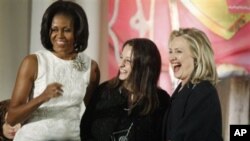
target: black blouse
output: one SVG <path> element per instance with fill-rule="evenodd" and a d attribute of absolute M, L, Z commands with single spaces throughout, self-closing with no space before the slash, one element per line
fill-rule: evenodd
<path fill-rule="evenodd" d="M 188 84 L 180 90 L 181 83 L 177 88 L 173 94 L 171 98 L 171 102 L 168 114 L 165 118 L 166 118 L 165 129 L 165 140 L 178 141 L 222 141 L 222 124 L 221 109 L 219 100 L 217 92 L 214 86 L 213 87 L 209 81 L 204 81 L 196 85 Z"/>
<path fill-rule="evenodd" d="M 128 103 L 127 99 L 127 95 L 123 93 L 118 89 L 112 89 L 107 86 L 107 81 L 98 87 L 96 92 L 94 93 L 90 103 L 86 108 L 86 110 L 82 118 L 80 127 L 81 131 L 81 141 L 110 141 L 110 135 L 115 131 L 126 129 L 128 129 L 133 121 L 133 126 L 132 126 L 128 137 L 129 141 L 158 141 L 161 139 L 162 127 L 162 120 L 165 112 L 169 104 L 170 98 L 168 94 L 163 89 L 159 89 L 157 93 L 159 98 L 160 106 L 156 109 L 154 113 L 144 116 L 140 116 L 137 112 L 132 112 L 132 114 L 128 114 L 127 107 Z M 141 106 L 136 106 L 139 108 Z M 132 110 L 136 111 L 136 109 Z"/>

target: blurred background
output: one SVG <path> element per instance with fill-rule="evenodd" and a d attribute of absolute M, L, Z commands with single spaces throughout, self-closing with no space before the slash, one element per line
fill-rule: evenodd
<path fill-rule="evenodd" d="M 223 134 L 225 141 L 229 141 L 229 124 L 249 124 L 250 118 L 250 107 L 249 103 L 250 99 L 250 40 L 250 0 L 71 0 L 80 4 L 84 9 L 87 15 L 89 24 L 90 36 L 87 50 L 85 51 L 90 57 L 98 62 L 101 72 L 101 82 L 102 82 L 116 75 L 117 69 L 117 62 L 122 45 L 126 40 L 136 37 L 144 37 L 153 40 L 157 45 L 160 51 L 162 59 L 162 71 L 159 83 L 160 86 L 171 94 L 179 81 L 173 78 L 168 62 L 168 39 L 170 31 L 183 27 L 195 27 L 204 31 L 208 36 L 211 41 L 215 54 L 215 59 L 217 66 L 217 70 L 221 80 L 217 86 L 221 102 L 223 117 Z M 0 96 L 0 100 L 10 99 L 12 93 L 18 68 L 23 58 L 27 55 L 43 48 L 40 41 L 40 27 L 42 16 L 45 10 L 54 0 L 0 0 Z"/>

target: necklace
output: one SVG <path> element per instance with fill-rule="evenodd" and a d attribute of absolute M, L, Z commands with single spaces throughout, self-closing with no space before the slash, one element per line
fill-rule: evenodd
<path fill-rule="evenodd" d="M 128 100 L 128 108 L 124 108 L 124 110 L 129 112 L 130 114 L 131 112 L 138 104 L 140 100 L 136 99 L 134 94 L 131 94 L 131 95 Z"/>

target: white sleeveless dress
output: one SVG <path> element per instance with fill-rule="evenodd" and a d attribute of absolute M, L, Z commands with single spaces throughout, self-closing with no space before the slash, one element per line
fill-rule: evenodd
<path fill-rule="evenodd" d="M 38 61 L 38 73 L 37 78 L 34 84 L 33 95 L 32 97 L 36 97 L 40 95 L 45 89 L 48 84 L 55 82 L 61 83 L 63 86 L 62 88 L 64 92 L 61 97 L 54 98 L 43 104 L 32 114 L 28 122 L 17 132 L 15 136 L 14 141 L 47 141 L 51 140 L 56 141 L 80 141 L 80 120 L 82 113 L 81 108 L 85 109 L 83 102 L 83 99 L 85 95 L 87 86 L 88 86 L 90 77 L 91 59 L 84 54 L 78 54 L 77 59 L 73 60 L 63 60 L 57 57 L 51 52 L 46 50 L 42 50 L 35 53 L 37 57 Z"/>

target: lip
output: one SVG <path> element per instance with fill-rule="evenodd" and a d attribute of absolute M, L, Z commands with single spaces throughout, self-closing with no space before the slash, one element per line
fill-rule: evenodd
<path fill-rule="evenodd" d="M 181 66 L 181 64 L 179 63 L 173 63 L 171 64 L 173 68 L 176 67 Z"/>
<path fill-rule="evenodd" d="M 127 73 L 127 71 L 123 69 L 118 70 L 121 72 L 119 73 Z"/>
<path fill-rule="evenodd" d="M 64 40 L 58 40 L 57 39 L 56 44 L 61 45 L 67 44 L 66 43 L 66 41 Z"/>
<path fill-rule="evenodd" d="M 122 75 L 126 74 L 126 72 L 122 70 L 119 71 L 120 75 Z"/>
<path fill-rule="evenodd" d="M 172 68 L 175 73 L 179 71 L 181 68 L 181 63 L 172 63 L 171 66 L 172 64 Z"/>

